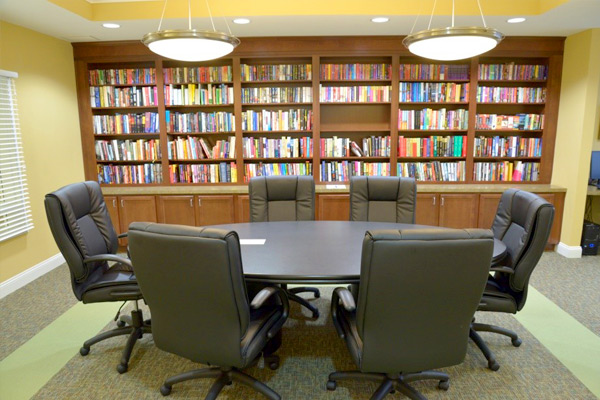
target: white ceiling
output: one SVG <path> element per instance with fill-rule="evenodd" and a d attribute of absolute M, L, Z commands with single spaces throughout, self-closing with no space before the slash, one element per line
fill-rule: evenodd
<path fill-rule="evenodd" d="M 103 21 L 91 21 L 45 0 L 0 0 L 0 19 L 10 23 L 18 25 L 71 42 L 122 40 L 138 40 L 146 33 L 157 30 L 159 18 L 142 20 L 114 20 L 105 22 L 115 22 L 121 25 L 121 29 L 106 29 L 101 26 Z M 252 23 L 245 25 L 237 25 L 230 22 L 234 17 L 245 17 L 231 12 L 227 20 L 233 34 L 239 37 L 278 36 L 364 35 L 405 35 L 409 33 L 415 21 L 416 15 L 390 15 L 390 21 L 383 24 L 375 24 L 369 21 L 374 15 L 251 16 Z M 592 28 L 600 28 L 600 0 L 571 0 L 566 3 L 539 15 L 528 16 L 527 22 L 519 24 L 507 24 L 506 19 L 516 15 L 485 15 L 487 25 L 497 29 L 509 36 L 566 36 Z M 482 26 L 481 18 L 477 16 L 457 16 L 455 26 Z M 162 29 L 177 29 L 187 28 L 187 18 L 164 20 Z M 192 28 L 211 30 L 210 20 L 206 18 L 193 18 Z M 433 20 L 432 28 L 450 26 L 450 17 L 436 16 Z M 228 31 L 223 17 L 215 18 L 216 30 Z M 429 17 L 421 15 L 417 22 L 416 30 L 425 29 Z M 120 0 L 87 0 L 91 3 L 116 2 Z M 342 8 L 345 2 L 339 2 Z"/>

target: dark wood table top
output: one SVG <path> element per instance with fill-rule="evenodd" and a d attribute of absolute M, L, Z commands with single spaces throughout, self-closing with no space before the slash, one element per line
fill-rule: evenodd
<path fill-rule="evenodd" d="M 243 223 L 213 226 L 217 228 L 236 231 L 240 238 L 244 275 L 248 280 L 278 283 L 351 283 L 359 281 L 363 237 L 367 230 L 391 229 L 393 230 L 422 228 L 441 229 L 445 228 L 410 224 L 352 221 L 288 221 L 280 222 Z M 505 247 L 497 249 L 495 244 L 494 258 L 504 255 Z M 252 244 L 253 240 L 262 243 L 264 239 L 264 244 Z"/>

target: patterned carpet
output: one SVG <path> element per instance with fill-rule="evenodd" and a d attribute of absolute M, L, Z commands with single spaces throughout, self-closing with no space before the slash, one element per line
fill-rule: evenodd
<path fill-rule="evenodd" d="M 506 338 L 491 334 L 481 334 L 494 352 L 501 367 L 497 372 L 488 371 L 484 358 L 471 342 L 464 363 L 441 370 L 450 374 L 450 389 L 446 392 L 438 390 L 435 381 L 418 382 L 413 385 L 430 399 L 597 399 L 594 395 L 511 316 L 483 313 L 477 316 L 478 321 L 497 324 L 517 331 L 523 340 L 522 347 L 514 348 Z M 292 302 L 292 314 L 283 331 L 283 343 L 278 353 L 281 358 L 280 368 L 274 371 L 256 366 L 245 371 L 267 384 L 285 399 L 368 399 L 377 385 L 363 381 L 340 381 L 336 391 L 330 393 L 324 388 L 331 371 L 355 369 L 343 341 L 335 333 L 329 313 L 331 287 L 323 287 L 321 299 L 310 300 L 319 308 L 321 315 L 317 321 L 311 320 L 307 311 Z M 115 370 L 125 338 L 115 338 L 96 344 L 86 358 L 77 354 L 32 398 L 37 399 L 162 399 L 159 388 L 165 378 L 201 366 L 159 350 L 153 344 L 151 335 L 147 335 L 136 345 L 127 374 L 120 375 Z M 2 319 L 0 353 L 4 358 L 75 302 L 68 279 L 68 270 L 63 266 L 25 288 L 0 300 Z M 600 270 L 594 259 L 569 260 L 547 252 L 531 280 L 535 287 L 598 335 L 598 299 L 597 292 Z M 175 385 L 169 398 L 176 399 L 204 398 L 212 382 L 204 379 L 190 381 Z M 259 399 L 264 398 L 238 383 L 224 388 L 219 399 Z M 406 398 L 397 393 L 387 398 Z M 560 284 L 561 290 L 554 289 Z"/>

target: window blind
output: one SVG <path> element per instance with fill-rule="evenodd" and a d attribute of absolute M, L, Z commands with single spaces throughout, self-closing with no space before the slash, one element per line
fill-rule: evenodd
<path fill-rule="evenodd" d="M 15 79 L 19 76 L 13 72 L 0 70 L 0 242 L 28 231 L 33 228 L 31 216 L 29 195 L 28 193 L 18 115 Z"/>

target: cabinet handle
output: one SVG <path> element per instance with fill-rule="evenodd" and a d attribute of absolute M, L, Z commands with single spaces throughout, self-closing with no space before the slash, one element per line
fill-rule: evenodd
<path fill-rule="evenodd" d="M 201 207 L 202 206 L 201 202 L 201 198 L 199 198 L 198 201 L 198 206 Z"/>
<path fill-rule="evenodd" d="M 443 208 L 444 204 L 444 198 L 442 195 L 441 200 L 441 205 Z"/>
<path fill-rule="evenodd" d="M 193 207 L 193 198 L 190 198 L 190 207 Z"/>
<path fill-rule="evenodd" d="M 434 196 L 433 199 L 433 204 L 435 207 L 436 203 L 436 196 Z"/>
<path fill-rule="evenodd" d="M 112 202 L 113 208 L 116 208 L 117 207 L 116 200 L 117 199 L 113 199 Z"/>
<path fill-rule="evenodd" d="M 120 201 L 120 204 L 123 209 L 124 207 L 124 203 L 122 198 Z"/>

